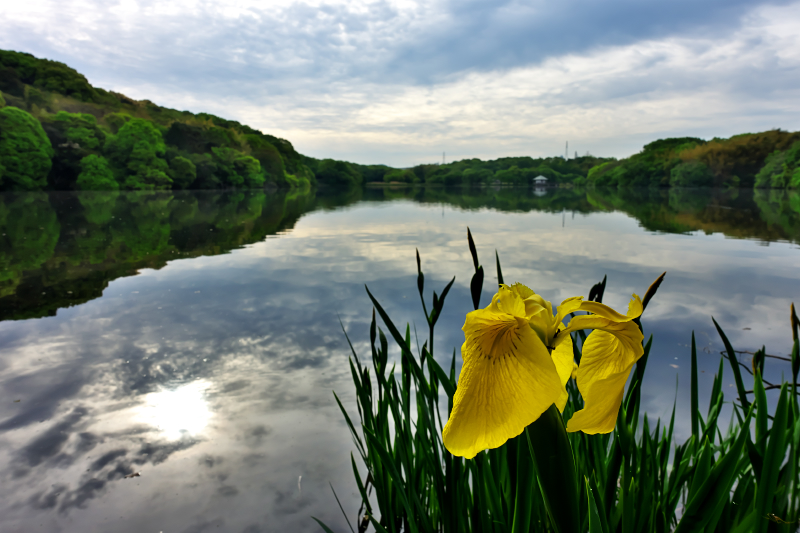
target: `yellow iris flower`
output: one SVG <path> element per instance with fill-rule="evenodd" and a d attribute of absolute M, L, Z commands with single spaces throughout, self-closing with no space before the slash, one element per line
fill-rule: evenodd
<path fill-rule="evenodd" d="M 633 365 L 643 354 L 641 330 L 633 320 L 642 314 L 642 303 L 637 295 L 633 295 L 627 314 L 623 315 L 602 304 L 575 297 L 564 300 L 554 313 L 551 304 L 524 285 L 516 284 L 511 286 L 501 285 L 488 307 L 468 313 L 463 328 L 465 339 L 462 349 L 463 363 L 450 417 L 443 431 L 443 441 L 447 449 L 455 455 L 471 458 L 484 449 L 498 447 L 519 434 L 554 403 L 562 412 L 569 397 L 565 387 L 574 370 L 577 383 L 584 399 L 584 407 L 569 420 L 566 431 L 583 431 L 587 433 L 608 433 L 614 428 L 626 380 Z M 583 329 L 594 329 L 583 345 L 581 363 L 575 371 L 571 332 Z M 565 328 L 564 317 L 576 311 L 586 311 L 591 314 L 573 317 Z"/>

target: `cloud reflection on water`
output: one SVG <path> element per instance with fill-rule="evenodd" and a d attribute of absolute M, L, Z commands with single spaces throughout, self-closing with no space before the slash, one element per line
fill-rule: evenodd
<path fill-rule="evenodd" d="M 167 440 L 174 440 L 179 439 L 184 435 L 196 436 L 201 434 L 209 423 L 212 415 L 205 397 L 210 384 L 207 380 L 198 380 L 193 382 L 147 394 L 144 399 L 143 405 L 136 409 L 137 413 L 134 419 L 155 427 L 162 433 Z"/>

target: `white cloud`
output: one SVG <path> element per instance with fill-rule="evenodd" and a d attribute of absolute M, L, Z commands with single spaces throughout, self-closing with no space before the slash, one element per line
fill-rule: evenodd
<path fill-rule="evenodd" d="M 627 156 L 658 136 L 727 136 L 746 131 L 758 131 L 775 127 L 798 129 L 800 118 L 800 90 L 794 81 L 800 74 L 800 37 L 788 29 L 800 26 L 800 4 L 787 8 L 767 8 L 749 17 L 747 26 L 722 40 L 675 38 L 602 49 L 589 54 L 551 58 L 538 65 L 491 72 L 472 72 L 429 87 L 355 82 L 333 84 L 323 94 L 309 89 L 290 96 L 266 97 L 257 103 L 243 100 L 229 102 L 219 110 L 291 139 L 301 151 L 315 156 L 405 165 L 436 160 L 443 149 L 456 158 L 530 154 L 543 156 L 560 154 L 565 140 L 582 153 L 588 150 L 597 155 Z"/>
<path fill-rule="evenodd" d="M 797 129 L 800 115 L 797 80 L 800 76 L 800 4 L 754 6 L 739 2 L 697 4 L 690 18 L 681 12 L 684 1 L 671 8 L 611 3 L 603 11 L 579 1 L 557 7 L 535 4 L 529 8 L 512 1 L 489 5 L 479 0 L 455 6 L 447 2 L 271 2 L 240 1 L 164 3 L 130 0 L 104 5 L 88 0 L 59 3 L 42 0 L 0 7 L 0 47 L 24 50 L 63 61 L 85 73 L 94 84 L 171 107 L 216 113 L 286 138 L 306 155 L 403 166 L 438 160 L 443 150 L 452 158 L 561 154 L 566 139 L 580 153 L 627 156 L 658 137 L 691 135 L 713 137 L 772 128 Z"/>

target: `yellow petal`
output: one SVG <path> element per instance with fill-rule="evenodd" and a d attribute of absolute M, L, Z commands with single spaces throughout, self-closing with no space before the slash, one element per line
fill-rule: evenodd
<path fill-rule="evenodd" d="M 634 364 L 643 354 L 642 342 L 643 336 L 638 326 L 632 321 L 617 323 L 601 317 L 584 317 L 592 320 L 609 322 L 600 330 L 593 331 L 587 338 L 582 349 L 581 362 L 577 371 L 576 380 L 584 400 L 584 408 L 573 416 L 568 423 L 567 431 L 582 431 L 590 434 L 611 432 L 614 428 L 626 380 Z"/>
<path fill-rule="evenodd" d="M 512 316 L 494 309 L 485 309 L 468 313 L 464 329 L 466 339 L 462 347 L 463 363 L 450 417 L 443 431 L 444 445 L 452 454 L 471 458 L 484 449 L 499 447 L 509 439 L 518 435 L 558 399 L 563 388 L 554 364 L 545 346 L 529 326 L 525 318 Z"/>
<path fill-rule="evenodd" d="M 628 309 L 627 316 L 631 318 L 638 318 L 642 314 L 644 309 L 643 304 L 639 296 L 634 293 L 630 302 Z"/>
<path fill-rule="evenodd" d="M 546 309 L 548 304 L 542 297 L 536 294 L 528 287 L 519 283 L 515 283 L 510 288 L 511 290 L 516 292 L 523 300 L 525 307 L 525 316 L 532 317 L 540 313 Z"/>
<path fill-rule="evenodd" d="M 589 312 L 596 315 L 618 322 L 631 320 L 637 318 L 642 314 L 643 310 L 642 302 L 638 295 L 633 294 L 628 307 L 628 311 L 627 315 L 623 315 L 604 304 L 590 301 L 582 302 L 580 310 Z"/>
<path fill-rule="evenodd" d="M 624 388 L 629 372 L 620 373 L 596 382 L 590 387 L 584 386 L 581 390 L 585 407 L 574 414 L 567 424 L 567 432 L 582 431 L 587 434 L 608 433 L 614 430 L 624 391 Z"/>
<path fill-rule="evenodd" d="M 562 388 L 558 401 L 555 402 L 560 411 L 563 411 L 568 399 L 568 394 L 565 387 L 573 372 L 574 362 L 573 343 L 570 335 L 566 334 L 563 339 L 552 353 L 552 358 L 558 374 Z"/>
<path fill-rule="evenodd" d="M 556 321 L 559 327 L 567 315 L 576 311 L 582 308 L 582 296 L 572 297 L 565 300 L 558 306 L 557 311 Z"/>
<path fill-rule="evenodd" d="M 520 283 L 515 283 L 509 287 L 510 289 L 516 292 L 523 300 L 532 296 L 536 294 L 531 289 L 524 285 Z"/>
<path fill-rule="evenodd" d="M 525 317 L 525 304 L 517 291 L 505 285 L 501 285 L 487 310 L 491 310 L 517 317 Z M 482 311 L 478 309 L 476 312 Z"/>

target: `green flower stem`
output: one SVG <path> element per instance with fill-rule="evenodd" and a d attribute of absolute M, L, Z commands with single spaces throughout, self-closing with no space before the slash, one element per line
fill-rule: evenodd
<path fill-rule="evenodd" d="M 551 522 L 557 533 L 580 533 L 580 512 L 578 483 L 573 453 L 561 415 L 555 405 L 551 405 L 549 409 L 525 430 L 531 453 L 538 475 L 538 481 Z"/>

